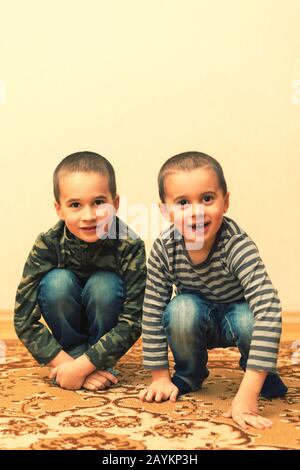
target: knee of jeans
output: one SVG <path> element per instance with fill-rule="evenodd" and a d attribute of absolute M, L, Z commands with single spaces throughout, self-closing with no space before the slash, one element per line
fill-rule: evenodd
<path fill-rule="evenodd" d="M 237 338 L 238 342 L 246 345 L 250 345 L 252 337 L 253 327 L 253 316 L 251 312 L 250 311 L 248 312 L 244 312 L 244 314 L 241 314 L 238 320 L 235 324 L 235 334 Z"/>
<path fill-rule="evenodd" d="M 43 277 L 40 283 L 39 288 L 39 292 L 38 296 L 39 300 L 44 300 L 57 302 L 64 301 L 69 297 L 71 292 L 73 291 L 77 292 L 74 282 L 77 282 L 77 277 L 73 272 L 66 269 L 61 269 L 57 268 L 52 270 Z"/>
<path fill-rule="evenodd" d="M 179 294 L 170 302 L 165 310 L 163 317 L 163 321 L 164 327 L 184 331 L 193 331 L 196 323 L 200 321 L 205 314 L 205 309 L 201 308 L 201 302 L 198 296 L 191 294 Z"/>
<path fill-rule="evenodd" d="M 118 299 L 124 299 L 125 295 L 125 291 L 124 284 L 123 280 L 116 274 L 112 272 L 106 271 L 99 271 L 91 275 L 91 276 L 86 283 L 82 293 L 82 298 L 84 303 L 92 301 L 99 305 L 99 304 L 104 305 L 102 304 L 108 305 L 115 302 L 117 298 Z"/>

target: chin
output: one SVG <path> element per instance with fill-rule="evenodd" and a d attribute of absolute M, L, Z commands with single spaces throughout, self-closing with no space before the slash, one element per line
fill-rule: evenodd
<path fill-rule="evenodd" d="M 99 240 L 98 236 L 96 235 L 90 237 L 86 237 L 83 241 L 87 242 L 88 243 L 93 243 Z"/>

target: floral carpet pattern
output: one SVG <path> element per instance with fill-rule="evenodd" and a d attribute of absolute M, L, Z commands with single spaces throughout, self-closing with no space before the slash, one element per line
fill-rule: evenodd
<path fill-rule="evenodd" d="M 7 354 L 6 361 L 0 365 L 0 449 L 40 449 L 49 450 L 53 449 L 142 450 L 159 450 L 262 449 L 300 449 L 300 364 L 293 364 L 291 343 L 284 343 L 281 347 L 279 366 L 280 375 L 289 388 L 289 392 L 284 399 L 268 400 L 260 399 L 260 412 L 274 421 L 273 427 L 263 431 L 252 429 L 242 430 L 229 419 L 222 417 L 222 413 L 227 410 L 242 378 L 238 365 L 239 354 L 235 348 L 213 350 L 209 354 L 209 364 L 210 374 L 200 391 L 183 396 L 175 403 L 139 403 L 138 392 L 150 382 L 150 372 L 143 370 L 141 362 L 141 341 L 137 343 L 118 364 L 116 368 L 119 372 L 119 384 L 107 391 L 92 392 L 86 391 L 66 391 L 52 384 L 48 378 L 49 368 L 39 367 L 18 340 L 7 340 L 6 344 Z"/>

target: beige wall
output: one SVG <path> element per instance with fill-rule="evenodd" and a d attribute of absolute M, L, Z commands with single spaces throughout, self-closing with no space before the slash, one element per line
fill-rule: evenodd
<path fill-rule="evenodd" d="M 111 159 L 117 171 L 119 191 L 133 202 L 151 203 L 157 200 L 156 174 L 163 161 L 177 152 L 194 149 L 210 153 L 222 163 L 232 195 L 229 215 L 244 227 L 257 243 L 272 279 L 279 290 L 284 309 L 300 310 L 298 290 L 300 285 L 299 222 L 300 168 L 300 104 L 293 104 L 291 84 L 300 77 L 300 39 L 299 30 L 300 4 L 298 0 L 215 0 L 208 2 L 204 0 L 48 0 L 6 1 L 0 0 L 0 80 L 4 80 L 7 94 L 5 104 L 0 105 L 1 207 L 1 286 L 0 309 L 12 309 L 16 289 L 26 257 L 37 234 L 56 222 L 52 201 L 51 175 L 54 168 L 61 158 L 74 151 L 88 149 L 96 151 Z"/>

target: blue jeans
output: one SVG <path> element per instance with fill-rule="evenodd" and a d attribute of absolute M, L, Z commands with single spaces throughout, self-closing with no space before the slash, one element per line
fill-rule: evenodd
<path fill-rule="evenodd" d="M 66 269 L 53 269 L 42 278 L 38 291 L 38 302 L 43 316 L 53 335 L 64 350 L 74 357 L 82 355 L 88 348 L 94 344 L 117 324 L 119 315 L 122 311 L 125 294 L 125 288 L 122 279 L 113 272 L 103 271 L 98 271 L 83 280 L 71 271 Z"/>
<path fill-rule="evenodd" d="M 192 390 L 196 390 L 200 388 L 203 381 L 209 375 L 207 367 L 208 354 L 206 350 L 219 347 L 238 347 L 241 354 L 240 363 L 241 368 L 245 371 L 249 352 L 253 327 L 253 315 L 247 303 L 243 301 L 232 303 L 216 303 L 205 300 L 197 294 L 191 293 L 178 294 L 173 300 L 171 300 L 164 312 L 163 322 L 168 342 L 174 357 L 175 365 L 175 376 L 187 383 Z"/>

